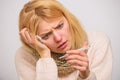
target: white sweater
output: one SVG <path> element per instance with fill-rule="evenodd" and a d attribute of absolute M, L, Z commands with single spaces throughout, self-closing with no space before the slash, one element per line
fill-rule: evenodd
<path fill-rule="evenodd" d="M 16 54 L 15 58 L 15 62 L 17 71 L 19 78 L 19 80 L 111 80 L 112 74 L 112 54 L 111 45 L 109 39 L 104 33 L 98 32 L 87 32 L 88 38 L 90 45 L 90 47 L 87 54 L 89 59 L 89 61 L 90 75 L 85 79 L 81 79 L 79 76 L 79 71 L 75 71 L 69 75 L 65 77 L 58 77 L 58 73 L 57 68 L 55 61 L 51 58 L 41 58 L 37 61 L 34 57 L 35 56 L 31 55 L 29 50 L 25 47 L 23 47 L 19 48 Z"/>

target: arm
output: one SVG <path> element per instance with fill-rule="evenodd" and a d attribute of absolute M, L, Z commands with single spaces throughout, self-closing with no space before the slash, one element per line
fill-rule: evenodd
<path fill-rule="evenodd" d="M 96 42 L 96 46 L 97 46 L 95 50 L 95 53 L 93 61 L 92 59 L 90 66 L 91 64 L 91 72 L 92 70 L 95 74 L 97 78 L 97 80 L 111 80 L 112 74 L 112 51 L 109 39 L 104 35 L 104 37 L 101 41 L 101 39 L 97 41 L 99 42 Z"/>
<path fill-rule="evenodd" d="M 96 80 L 96 77 L 94 73 L 90 70 L 89 66 L 89 62 L 88 55 L 86 53 L 85 47 L 86 48 L 88 44 L 86 42 L 83 44 L 83 48 L 75 50 L 71 50 L 68 52 L 67 50 L 68 55 L 69 54 L 66 59 L 71 65 L 72 67 L 79 71 L 78 75 L 78 79 L 76 80 Z"/>
<path fill-rule="evenodd" d="M 32 57 L 25 56 L 25 54 L 30 54 L 30 52 L 28 52 L 25 50 L 21 52 L 22 51 L 18 51 L 20 52 L 18 53 L 23 55 L 18 55 L 16 59 L 16 63 L 18 71 L 20 74 L 20 78 L 23 78 L 20 80 L 48 80 L 49 77 L 49 80 L 56 80 L 57 78 L 57 67 L 54 61 L 51 57 L 50 49 L 44 44 L 44 40 L 40 41 L 42 40 L 36 39 L 36 36 L 34 34 L 30 33 L 29 29 L 25 28 L 24 28 L 20 31 L 20 35 L 23 41 L 29 46 L 37 51 L 41 58 L 36 62 L 35 61 L 34 70 L 31 68 L 32 63 L 30 62 L 33 61 Z M 30 76 L 32 76 L 35 75 L 33 79 L 33 77 Z M 30 75 L 30 73 L 32 74 L 34 75 Z M 23 57 L 24 54 L 24 59 Z M 21 61 L 21 65 L 20 63 Z M 19 59 L 21 60 L 18 60 Z"/>
<path fill-rule="evenodd" d="M 19 80 L 57 80 L 57 67 L 53 59 L 51 58 L 40 58 L 36 63 L 36 61 L 32 55 L 28 52 L 22 49 L 21 49 L 17 52 L 15 60 L 17 72 L 18 74 Z"/>
<path fill-rule="evenodd" d="M 91 48 L 88 52 L 89 61 L 89 65 L 90 71 L 94 74 L 92 74 L 94 78 L 95 75 L 97 79 L 93 79 L 91 78 L 93 77 L 89 78 L 89 80 L 111 80 L 112 74 L 112 54 L 111 45 L 108 37 L 104 34 L 101 35 L 97 37 L 96 38 L 92 43 L 91 46 Z M 87 80 L 88 80 L 88 79 L 84 79 Z M 82 80 L 81 78 L 80 80 Z"/>
<path fill-rule="evenodd" d="M 22 47 L 20 48 L 19 48 L 15 56 L 15 61 L 16 69 L 18 76 L 19 80 L 35 80 L 36 75 L 35 66 L 36 62 L 35 64 L 36 61 L 35 60 L 29 52 Z"/>
<path fill-rule="evenodd" d="M 101 33 L 99 34 L 95 33 L 93 36 L 91 33 L 90 35 L 90 40 L 91 48 L 89 49 L 87 54 L 89 59 L 89 66 L 90 72 L 89 76 L 85 79 L 83 79 L 79 77 L 79 79 L 77 80 L 111 80 L 112 78 L 111 79 L 112 75 L 112 52 L 111 45 L 109 39 L 106 35 L 102 33 L 101 35 Z M 92 35 L 92 38 L 91 36 Z"/>
<path fill-rule="evenodd" d="M 37 80 L 57 80 L 57 68 L 56 64 L 52 58 L 41 58 L 43 59 L 39 59 L 37 63 L 36 70 L 37 76 Z"/>

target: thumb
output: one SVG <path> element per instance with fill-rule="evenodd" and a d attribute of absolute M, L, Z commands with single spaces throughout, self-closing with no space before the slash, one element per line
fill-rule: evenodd
<path fill-rule="evenodd" d="M 82 46 L 84 48 L 88 46 L 88 42 L 86 41 L 85 41 Z M 87 53 L 87 49 L 83 50 L 86 52 L 84 53 Z"/>
<path fill-rule="evenodd" d="M 88 46 L 88 42 L 87 41 L 83 43 L 82 47 L 84 47 Z"/>

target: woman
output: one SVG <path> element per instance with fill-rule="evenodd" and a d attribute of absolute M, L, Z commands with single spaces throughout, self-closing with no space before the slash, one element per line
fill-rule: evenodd
<path fill-rule="evenodd" d="M 55 0 L 33 0 L 31 1 L 25 5 L 21 11 L 19 19 L 19 28 L 21 40 L 23 42 L 23 46 L 19 49 L 18 49 L 15 60 L 16 62 L 16 67 L 19 77 L 20 80 L 111 80 L 112 66 L 112 54 L 111 47 L 109 41 L 109 40 L 104 33 L 96 32 L 89 32 L 84 30 L 78 20 L 57 1 Z M 64 56 L 65 54 L 65 58 L 61 58 Z M 81 48 L 83 49 L 78 49 Z"/>

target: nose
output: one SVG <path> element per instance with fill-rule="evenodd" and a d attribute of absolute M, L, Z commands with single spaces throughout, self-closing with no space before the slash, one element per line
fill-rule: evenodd
<path fill-rule="evenodd" d="M 60 36 L 59 32 L 55 31 L 53 33 L 54 39 L 56 43 L 59 43 L 62 39 L 61 34 Z"/>

